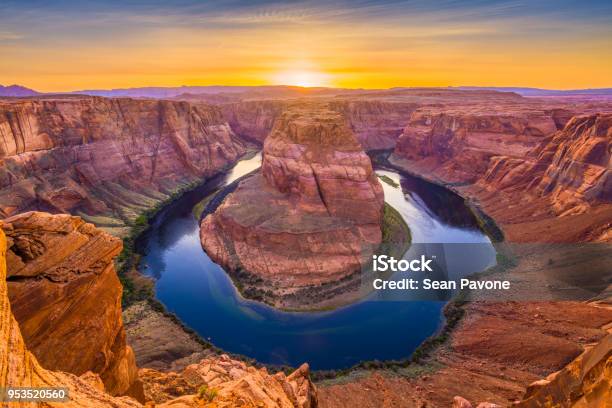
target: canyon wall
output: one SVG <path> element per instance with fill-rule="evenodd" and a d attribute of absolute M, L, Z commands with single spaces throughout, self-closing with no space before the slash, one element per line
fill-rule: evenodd
<path fill-rule="evenodd" d="M 47 370 L 40 365 L 37 359 L 28 349 L 22 337 L 19 326 L 13 315 L 8 295 L 6 276 L 7 239 L 4 233 L 0 228 L 0 384 L 7 387 L 62 387 L 67 389 L 71 399 L 66 402 L 47 403 L 25 402 L 19 403 L 20 407 L 29 408 L 42 407 L 111 407 L 115 408 L 140 407 L 141 405 L 129 397 L 112 397 L 104 392 L 99 377 L 87 373 L 81 378 L 69 373 Z"/>
<path fill-rule="evenodd" d="M 122 288 L 114 269 L 113 259 L 122 249 L 121 241 L 99 230 L 77 217 L 66 215 L 51 215 L 46 213 L 30 212 L 10 217 L 0 222 L 0 226 L 6 233 L 8 245 L 6 255 L 9 297 L 14 315 L 20 326 L 23 337 L 28 348 L 45 368 L 81 375 L 89 371 L 100 375 L 107 391 L 114 395 L 127 394 L 142 398 L 142 388 L 137 378 L 137 369 L 133 352 L 127 344 L 121 316 L 121 304 Z"/>
<path fill-rule="evenodd" d="M 473 199 L 500 224 L 510 240 L 518 242 L 544 240 L 557 242 L 604 241 L 611 239 L 612 195 L 610 152 L 612 133 L 610 129 L 612 114 L 597 114 L 573 117 L 561 130 L 555 130 L 561 123 L 550 116 L 508 118 L 504 115 L 453 116 L 446 113 L 431 116 L 418 111 L 413 114 L 390 159 L 397 166 L 453 188 L 463 195 Z M 564 216 L 563 223 L 553 220 Z"/>
<path fill-rule="evenodd" d="M 293 102 L 282 100 L 261 100 L 259 101 L 246 101 L 228 104 L 220 105 L 224 117 L 237 135 L 260 144 L 264 144 L 262 143 L 271 130 L 275 121 Z"/>
<path fill-rule="evenodd" d="M 203 247 L 213 259 L 245 281 L 239 274 L 245 272 L 252 277 L 247 279 L 270 294 L 287 297 L 302 289 L 340 280 L 361 269 L 366 252 L 380 245 L 383 201 L 383 192 L 369 159 L 340 114 L 317 105 L 306 106 L 285 111 L 265 141 L 261 171 L 242 181 L 214 212 L 203 220 L 200 234 Z"/>
<path fill-rule="evenodd" d="M 0 102 L 0 216 L 5 217 L 28 210 L 42 210 L 80 215 L 100 226 L 123 233 L 125 224 L 133 220 L 144 210 L 167 198 L 180 187 L 196 182 L 234 163 L 245 150 L 223 118 L 220 109 L 207 105 L 182 102 L 124 99 L 110 99 L 95 97 L 62 97 L 29 99 Z"/>
<path fill-rule="evenodd" d="M 352 131 L 365 150 L 392 148 L 417 104 L 410 102 L 358 99 L 322 99 L 309 102 L 324 106 L 343 115 Z M 261 100 L 259 101 L 247 101 L 220 105 L 226 119 L 234 131 L 240 136 L 263 144 L 265 139 L 271 131 L 275 122 L 283 112 L 294 107 L 298 107 L 305 102 L 297 100 Z"/>
<path fill-rule="evenodd" d="M 463 183 L 473 183 L 488 168 L 491 157 L 501 155 L 515 157 L 523 157 L 542 142 L 543 138 L 557 130 L 556 125 L 551 115 L 541 112 L 490 113 L 484 110 L 474 112 L 469 109 L 449 110 L 437 108 L 423 108 L 414 112 L 399 139 L 394 153 L 399 158 L 419 162 L 419 166 L 426 168 L 437 176 L 448 182 Z"/>
<path fill-rule="evenodd" d="M 342 114 L 346 119 L 352 131 L 365 150 L 388 149 L 393 148 L 396 142 L 412 113 L 418 105 L 412 102 L 359 99 L 337 99 L 329 102 L 329 108 Z"/>

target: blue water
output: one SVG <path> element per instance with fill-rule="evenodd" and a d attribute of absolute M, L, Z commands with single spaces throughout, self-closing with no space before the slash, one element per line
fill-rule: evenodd
<path fill-rule="evenodd" d="M 147 274 L 156 278 L 156 292 L 158 299 L 187 325 L 217 346 L 229 352 L 246 355 L 264 363 L 296 366 L 307 361 L 313 369 L 334 369 L 348 367 L 364 360 L 382 360 L 406 358 L 425 339 L 436 332 L 443 323 L 442 312 L 444 301 L 380 301 L 371 296 L 349 306 L 327 312 L 285 312 L 240 297 L 227 274 L 207 256 L 200 246 L 198 222 L 192 214 L 193 205 L 209 193 L 259 166 L 261 159 L 259 155 L 236 165 L 227 175 L 215 179 L 168 207 L 154 221 L 154 225 L 138 244 L 145 254 L 141 266 Z M 478 243 L 483 256 L 463 258 L 450 247 L 445 256 L 455 259 L 454 265 L 470 265 L 455 273 L 462 274 L 480 271 L 493 264 L 495 252 L 488 239 L 477 227 L 473 217 L 458 197 L 442 188 L 386 170 L 378 170 L 378 174 L 384 174 L 402 184 L 402 188 L 395 188 L 383 183 L 385 199 L 399 211 L 411 227 L 414 243 Z"/>

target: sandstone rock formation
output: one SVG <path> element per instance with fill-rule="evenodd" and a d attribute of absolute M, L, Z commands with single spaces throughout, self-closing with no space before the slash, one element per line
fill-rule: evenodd
<path fill-rule="evenodd" d="M 334 98 L 336 99 L 322 99 L 313 103 L 317 103 L 343 115 L 354 134 L 365 150 L 392 148 L 417 104 L 413 102 L 391 101 L 379 100 Z M 271 131 L 276 121 L 285 111 L 299 106 L 305 102 L 297 100 L 257 100 L 221 105 L 224 116 L 234 131 L 242 137 L 262 143 Z"/>
<path fill-rule="evenodd" d="M 228 196 L 217 210 L 203 220 L 200 234 L 203 247 L 213 259 L 235 273 L 246 273 L 264 288 L 269 286 L 274 295 L 290 295 L 301 289 L 337 281 L 357 271 L 381 241 L 383 193 L 369 160 L 340 114 L 317 106 L 308 106 L 285 111 L 265 141 L 261 172 L 241 181 L 236 190 Z"/>
<path fill-rule="evenodd" d="M 205 401 L 207 397 L 219 407 L 315 408 L 317 404 L 316 388 L 309 378 L 309 369 L 306 363 L 288 376 L 280 372 L 271 376 L 265 368 L 257 369 L 242 362 L 230 359 L 226 354 L 216 358 L 205 359 L 188 367 L 180 373 L 163 373 L 149 369 L 141 369 L 141 375 L 144 381 L 147 399 L 159 404 L 172 400 L 171 407 L 183 402 L 187 406 L 196 405 L 198 398 Z"/>
<path fill-rule="evenodd" d="M 423 108 L 414 112 L 395 148 L 395 154 L 400 158 L 419 162 L 440 177 L 451 182 L 474 182 L 488 168 L 490 157 L 503 155 L 515 157 L 522 157 L 539 144 L 543 138 L 557 130 L 552 116 L 543 112 L 529 113 L 525 112 L 515 113 L 502 112 L 496 113 L 483 110 L 474 111 L 459 109 L 449 111 L 443 108 Z"/>
<path fill-rule="evenodd" d="M 516 406 L 522 408 L 548 406 L 571 407 L 603 407 L 612 402 L 612 334 L 609 334 L 595 346 L 586 351 L 563 369 L 550 375 L 546 379 L 535 382 L 529 386 L 523 400 Z"/>
<path fill-rule="evenodd" d="M 122 249 L 121 241 L 99 230 L 77 217 L 66 215 L 53 215 L 37 212 L 28 212 L 0 221 L 0 226 L 6 233 L 8 241 L 7 257 L 9 300 L 27 346 L 45 368 L 81 375 L 90 371 L 100 376 L 108 392 L 114 395 L 130 394 L 136 397 L 142 397 L 142 388 L 137 378 L 137 370 L 133 351 L 127 344 L 121 316 L 121 302 L 122 288 L 114 269 L 113 259 Z"/>
<path fill-rule="evenodd" d="M 24 99 L 0 102 L 0 216 L 5 217 L 28 210 L 41 210 L 81 215 L 100 226 L 115 230 L 120 235 L 126 222 L 132 221 L 144 210 L 167 197 L 179 187 L 196 182 L 234 162 L 244 151 L 218 109 L 208 105 L 182 102 L 84 97 L 73 97 Z"/>
<path fill-rule="evenodd" d="M 96 382 L 95 377 L 87 373 L 81 378 L 69 373 L 50 371 L 41 367 L 36 358 L 28 349 L 22 338 L 20 328 L 12 313 L 7 291 L 6 276 L 6 265 L 7 241 L 4 233 L 0 228 L 0 385 L 8 387 L 67 387 L 71 401 L 39 404 L 34 402 L 30 403 L 20 403 L 19 407 L 32 408 L 41 406 L 54 407 L 111 407 L 115 408 L 140 407 L 141 405 L 129 397 L 112 397 L 100 390 L 91 381 Z"/>
<path fill-rule="evenodd" d="M 259 101 L 246 101 L 223 105 L 220 107 L 225 118 L 235 133 L 244 138 L 249 139 L 262 144 L 264 140 L 271 130 L 276 120 L 286 109 L 292 105 L 292 102 L 281 100 L 263 100 Z"/>
<path fill-rule="evenodd" d="M 382 99 L 338 99 L 329 101 L 329 108 L 342 114 L 346 119 L 357 139 L 365 150 L 389 149 L 394 147 L 398 138 L 411 115 L 418 105 L 414 102 L 394 101 L 389 101 Z"/>
<path fill-rule="evenodd" d="M 607 241 L 611 238 L 612 196 L 610 150 L 612 135 L 610 128 L 612 114 L 598 114 L 573 117 L 562 130 L 554 131 L 553 119 L 515 121 L 498 117 L 495 121 L 483 118 L 470 122 L 460 118 L 450 118 L 444 114 L 432 118 L 416 112 L 401 138 L 390 160 L 398 166 L 454 188 L 461 194 L 474 199 L 499 223 L 509 239 L 516 242 L 544 240 L 548 242 Z M 486 132 L 474 132 L 483 126 Z M 561 216 L 564 222 L 552 221 Z"/>

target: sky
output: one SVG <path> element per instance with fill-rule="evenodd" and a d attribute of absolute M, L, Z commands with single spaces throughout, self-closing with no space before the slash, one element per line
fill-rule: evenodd
<path fill-rule="evenodd" d="M 612 1 L 529 0 L 469 1 L 447 0 L 413 1 L 385 0 L 329 1 L 219 0 L 215 1 L 171 0 L 60 0 L 52 1 L 0 0 L 0 85 L 19 84 L 42 91 L 62 91 L 150 86 L 211 85 L 263 85 L 278 84 L 359 88 L 386 88 L 400 86 L 520 86 L 560 89 L 612 87 Z"/>

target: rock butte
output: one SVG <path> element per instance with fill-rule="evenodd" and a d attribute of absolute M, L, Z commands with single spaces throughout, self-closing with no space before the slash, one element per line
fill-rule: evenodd
<path fill-rule="evenodd" d="M 306 106 L 285 111 L 276 122 L 272 131 L 265 141 L 261 171 L 241 181 L 235 191 L 229 194 L 215 212 L 203 220 L 200 233 L 202 245 L 211 258 L 231 271 L 244 271 L 265 281 L 265 288 L 271 283 L 273 292 L 284 295 L 306 287 L 337 281 L 359 270 L 381 242 L 382 209 L 384 201 L 383 192 L 370 161 L 339 113 L 318 106 Z"/>

